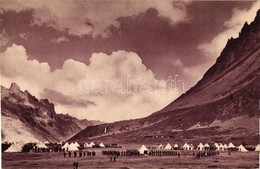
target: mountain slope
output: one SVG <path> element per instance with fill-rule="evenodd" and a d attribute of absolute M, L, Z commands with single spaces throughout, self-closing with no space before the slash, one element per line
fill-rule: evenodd
<path fill-rule="evenodd" d="M 2 141 L 46 141 L 44 140 L 53 141 L 59 141 L 64 140 L 70 137 L 78 132 L 87 126 L 96 124 L 96 121 L 79 120 L 75 118 L 68 115 L 56 114 L 54 108 L 54 104 L 50 103 L 47 99 L 43 99 L 39 100 L 33 96 L 27 91 L 21 91 L 18 85 L 14 83 L 12 83 L 11 87 L 8 89 L 2 86 L 1 87 L 1 108 L 2 118 L 1 116 L 2 124 Z"/>
<path fill-rule="evenodd" d="M 246 23 L 240 33 L 239 38 L 235 39 L 231 38 L 214 65 L 210 68 L 198 83 L 186 93 L 160 111 L 153 114 L 145 118 L 118 122 L 88 127 L 70 139 L 70 141 L 83 141 L 89 139 L 97 139 L 105 141 L 118 141 L 127 143 L 136 142 L 148 142 L 159 143 L 163 140 L 167 141 L 182 142 L 191 141 L 195 143 L 205 141 L 209 142 L 218 141 L 231 141 L 238 144 L 245 142 L 249 144 L 254 144 L 259 143 L 259 130 L 258 126 L 259 120 L 259 108 L 258 101 L 260 97 L 260 40 L 260 33 L 259 29 L 260 17 L 260 11 L 258 11 L 256 18 L 250 25 Z M 107 133 L 104 133 L 106 127 Z"/>

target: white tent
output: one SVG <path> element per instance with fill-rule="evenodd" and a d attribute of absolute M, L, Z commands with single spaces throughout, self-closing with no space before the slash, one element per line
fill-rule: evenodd
<path fill-rule="evenodd" d="M 62 150 L 63 148 L 66 149 L 69 145 L 69 143 L 67 142 L 62 146 Z"/>
<path fill-rule="evenodd" d="M 73 143 L 76 145 L 74 146 L 80 147 L 80 144 L 79 146 L 78 142 Z"/>
<path fill-rule="evenodd" d="M 140 154 L 144 154 L 146 150 L 147 151 L 150 149 L 147 149 L 145 145 L 142 145 L 140 149 L 138 150 Z"/>
<path fill-rule="evenodd" d="M 223 148 L 225 152 L 226 149 L 227 150 L 228 147 L 227 144 L 224 144 Z"/>
<path fill-rule="evenodd" d="M 177 148 L 180 147 L 176 144 L 175 143 L 173 147 L 175 148 Z"/>
<path fill-rule="evenodd" d="M 156 148 L 159 149 L 163 149 L 163 145 L 161 144 Z"/>
<path fill-rule="evenodd" d="M 4 152 L 21 152 L 22 150 L 22 146 L 18 143 L 13 143 L 15 144 L 11 144 L 11 146 Z"/>
<path fill-rule="evenodd" d="M 260 151 L 260 144 L 258 144 L 255 149 L 255 151 Z"/>
<path fill-rule="evenodd" d="M 207 142 L 204 146 L 206 148 L 210 148 L 210 146 Z"/>
<path fill-rule="evenodd" d="M 105 146 L 102 142 L 99 144 L 99 148 L 100 147 L 104 148 Z"/>
<path fill-rule="evenodd" d="M 187 144 L 186 142 L 183 146 L 183 149 L 186 150 L 193 150 L 194 146 L 191 144 Z"/>
<path fill-rule="evenodd" d="M 230 142 L 228 146 L 228 148 L 235 148 L 234 144 Z"/>
<path fill-rule="evenodd" d="M 213 145 L 215 146 L 218 151 L 219 149 L 219 145 L 220 144 L 216 143 Z"/>
<path fill-rule="evenodd" d="M 96 143 L 92 142 L 88 145 L 91 147 L 95 146 L 95 144 Z"/>
<path fill-rule="evenodd" d="M 172 148 L 172 147 L 168 142 L 167 145 L 163 148 L 166 150 L 171 150 Z"/>
<path fill-rule="evenodd" d="M 84 145 L 84 147 L 90 147 L 90 145 L 86 142 Z"/>
<path fill-rule="evenodd" d="M 35 147 L 37 147 L 41 149 L 43 148 L 47 149 L 48 147 L 42 142 L 40 142 L 36 144 Z"/>
<path fill-rule="evenodd" d="M 248 152 L 248 150 L 241 144 L 238 148 L 239 151 L 244 152 Z"/>
<path fill-rule="evenodd" d="M 215 145 L 217 149 L 219 151 L 224 151 L 224 147 L 222 143 L 219 143 L 219 144 L 215 143 Z M 217 147 L 216 144 L 218 145 Z"/>
<path fill-rule="evenodd" d="M 77 144 L 73 143 L 71 143 L 68 147 L 68 151 L 75 151 L 79 150 Z"/>
<path fill-rule="evenodd" d="M 197 150 L 204 150 L 205 148 L 203 144 L 201 143 L 197 146 Z"/>
<path fill-rule="evenodd" d="M 189 150 L 190 147 L 186 142 L 183 146 L 184 151 L 185 150 Z"/>
<path fill-rule="evenodd" d="M 194 150 L 194 145 L 192 144 L 190 144 L 190 150 Z"/>

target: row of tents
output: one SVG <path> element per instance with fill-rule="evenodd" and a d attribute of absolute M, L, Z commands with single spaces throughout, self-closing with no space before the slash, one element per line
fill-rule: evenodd
<path fill-rule="evenodd" d="M 6 152 L 22 152 L 23 146 L 26 144 L 23 142 L 14 142 L 16 143 L 11 143 L 10 147 L 9 148 L 4 151 Z M 41 149 L 48 149 L 48 148 L 44 142 L 39 142 L 32 148 L 36 149 L 34 148 Z"/>
<path fill-rule="evenodd" d="M 169 143 L 168 142 L 165 146 L 161 144 L 155 149 L 160 150 L 197 150 L 201 151 L 208 150 L 212 148 L 218 151 L 236 150 L 243 152 L 248 152 L 248 151 L 242 144 L 238 146 L 236 146 L 232 143 L 227 144 L 217 143 L 213 144 L 215 145 L 209 145 L 208 143 L 204 144 L 201 143 L 196 147 L 192 144 L 185 143 L 183 146 L 176 144 L 173 145 L 173 146 Z M 150 150 L 144 145 L 142 145 L 138 150 L 140 154 L 144 154 L 146 152 Z M 260 153 L 260 144 L 259 144 L 255 147 L 255 151 L 259 151 Z"/>
<path fill-rule="evenodd" d="M 100 142 L 102 143 L 98 144 L 93 142 L 89 143 L 85 143 L 84 145 L 80 145 L 78 142 L 74 142 L 70 143 L 67 142 L 63 144 L 62 142 L 55 143 L 51 143 L 47 141 L 44 142 L 32 143 L 30 144 L 34 144 L 33 145 L 32 149 L 45 150 L 51 149 L 50 148 L 52 144 L 60 145 L 58 146 L 61 147 L 62 150 L 69 151 L 77 151 L 83 148 L 88 148 L 97 147 L 104 148 L 106 147 L 104 143 Z M 6 145 L 11 144 L 4 152 L 22 152 L 23 146 L 27 144 L 23 142 L 14 142 L 12 143 L 5 143 L 8 144 Z"/>
<path fill-rule="evenodd" d="M 68 144 L 70 143 L 67 142 L 62 146 L 62 150 L 69 151 L 78 151 L 80 148 L 81 147 L 79 143 L 77 142 Z M 104 143 L 101 142 L 100 144 L 96 144 L 93 142 L 89 143 L 85 143 L 84 145 L 84 148 L 90 148 L 97 147 L 104 148 L 106 147 Z"/>
<path fill-rule="evenodd" d="M 104 143 L 101 142 L 100 144 L 96 144 L 93 142 L 89 143 L 88 145 L 87 141 L 84 145 L 85 148 L 98 147 L 105 148 L 106 147 Z"/>
<path fill-rule="evenodd" d="M 238 146 L 236 146 L 232 143 L 227 144 L 217 143 L 213 144 L 215 145 L 209 145 L 208 143 L 204 144 L 201 143 L 197 146 L 196 147 L 192 144 L 185 143 L 185 144 L 181 146 L 182 145 L 175 144 L 172 146 L 169 142 L 165 145 L 161 144 L 155 149 L 160 150 L 201 150 L 199 151 L 207 150 L 213 148 L 218 151 L 237 150 L 242 152 L 246 152 L 248 151 L 242 144 Z M 60 144 L 61 149 L 67 151 L 77 151 L 81 148 L 85 148 L 98 147 L 105 148 L 106 146 L 104 143 L 96 144 L 94 142 L 88 143 L 83 144 L 85 145 L 81 145 L 77 142 L 70 143 L 70 145 L 67 141 L 63 146 L 61 141 L 60 142 L 55 144 Z M 17 143 L 12 143 L 9 148 L 6 149 L 5 152 L 21 152 L 23 147 L 26 144 L 23 142 L 15 142 Z M 48 149 L 49 147 L 48 145 L 51 143 L 47 142 L 38 142 L 32 147 L 35 149 Z M 144 145 L 143 144 L 139 150 L 140 154 L 143 154 L 144 152 L 150 150 Z M 259 151 L 260 153 L 260 144 L 259 144 L 255 147 L 255 151 Z"/>

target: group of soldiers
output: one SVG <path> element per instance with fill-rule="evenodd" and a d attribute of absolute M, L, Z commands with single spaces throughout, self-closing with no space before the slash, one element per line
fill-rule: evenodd
<path fill-rule="evenodd" d="M 80 164 L 76 161 L 74 161 L 73 164 L 73 169 L 78 169 L 79 165 Z"/>
<path fill-rule="evenodd" d="M 94 151 L 81 151 L 77 152 L 75 151 L 73 152 L 69 151 L 68 154 L 68 157 L 72 157 L 73 154 L 74 157 L 78 157 L 76 156 L 79 155 L 79 157 L 92 156 L 96 156 L 96 152 Z M 64 154 L 64 159 L 67 155 L 67 154 L 65 151 Z"/>
<path fill-rule="evenodd" d="M 124 151 L 108 150 L 104 150 L 103 152 L 102 150 L 102 155 L 105 155 L 110 157 L 110 161 L 112 162 L 112 161 L 116 162 L 116 158 L 117 158 L 120 156 L 140 156 L 140 154 L 138 150 L 128 150 Z M 185 156 L 186 158 L 186 153 L 184 150 L 182 153 L 179 151 L 173 151 L 167 150 L 169 151 L 152 150 L 152 151 L 147 152 L 147 155 L 152 156 L 178 156 L 179 159 L 181 156 L 181 154 Z M 68 157 L 73 157 L 71 156 L 77 157 L 77 156 L 81 157 L 90 156 L 96 156 L 96 152 L 94 151 L 84 151 L 74 152 L 68 151 L 70 152 L 64 152 L 64 159 L 68 153 Z M 196 151 L 198 152 L 193 151 L 192 155 L 197 158 L 208 157 L 216 155 L 220 155 L 218 151 L 209 150 L 205 150 L 203 151 Z"/>
<path fill-rule="evenodd" d="M 219 155 L 219 151 L 206 150 L 204 151 L 200 151 L 195 154 L 195 152 L 193 152 L 193 156 L 198 157 L 196 158 L 208 157 L 216 155 Z"/>
<path fill-rule="evenodd" d="M 140 154 L 138 150 L 128 150 L 124 151 L 102 151 L 102 155 L 113 156 L 118 156 L 116 157 L 121 156 L 140 156 Z"/>
<path fill-rule="evenodd" d="M 150 151 L 148 154 L 148 155 L 153 156 L 176 156 L 180 157 L 180 152 L 178 151 L 159 151 L 155 150 L 157 151 Z"/>

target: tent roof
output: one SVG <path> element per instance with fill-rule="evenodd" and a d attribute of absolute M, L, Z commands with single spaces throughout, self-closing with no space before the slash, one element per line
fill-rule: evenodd
<path fill-rule="evenodd" d="M 14 143 L 16 144 L 12 144 L 5 152 L 21 152 L 22 150 L 22 146 L 20 144 Z"/>
<path fill-rule="evenodd" d="M 98 145 L 101 147 L 105 147 L 105 146 L 102 142 Z"/>
<path fill-rule="evenodd" d="M 247 148 L 246 150 L 245 148 L 242 144 L 238 147 L 239 151 L 244 152 L 248 152 Z"/>
<path fill-rule="evenodd" d="M 68 151 L 75 151 L 79 150 L 77 144 L 73 143 L 71 143 L 68 147 Z"/>
<path fill-rule="evenodd" d="M 188 148 L 192 146 L 186 143 L 183 145 L 183 148 Z"/>
<path fill-rule="evenodd" d="M 203 147 L 205 146 L 201 143 L 197 146 L 199 147 Z"/>
<path fill-rule="evenodd" d="M 140 154 L 144 154 L 145 153 L 143 152 L 148 150 L 145 145 L 142 145 L 140 149 L 138 150 Z"/>
<path fill-rule="evenodd" d="M 177 148 L 180 147 L 176 144 L 175 143 L 173 147 L 175 148 Z"/>
<path fill-rule="evenodd" d="M 211 146 L 207 143 L 203 146 L 205 147 L 209 147 Z"/>
<path fill-rule="evenodd" d="M 163 149 L 163 145 L 161 144 L 156 148 L 159 149 Z"/>
<path fill-rule="evenodd" d="M 63 148 L 67 148 L 69 145 L 69 143 L 67 142 L 61 147 Z"/>
<path fill-rule="evenodd" d="M 96 143 L 92 142 L 88 145 L 94 146 L 95 144 Z"/>
<path fill-rule="evenodd" d="M 260 144 L 258 144 L 255 149 L 255 151 L 260 151 Z"/>
<path fill-rule="evenodd" d="M 39 148 L 48 148 L 44 143 L 40 142 L 41 143 L 37 143 L 35 146 Z"/>
<path fill-rule="evenodd" d="M 78 142 L 73 143 L 78 147 L 80 146 Z"/>
<path fill-rule="evenodd" d="M 228 148 L 235 148 L 234 144 L 230 142 L 228 146 Z"/>
<path fill-rule="evenodd" d="M 95 145 L 92 145 L 87 143 L 86 142 L 84 146 L 87 147 L 93 147 Z"/>
<path fill-rule="evenodd" d="M 167 145 L 163 148 L 166 149 L 172 149 L 172 147 L 168 142 Z"/>

